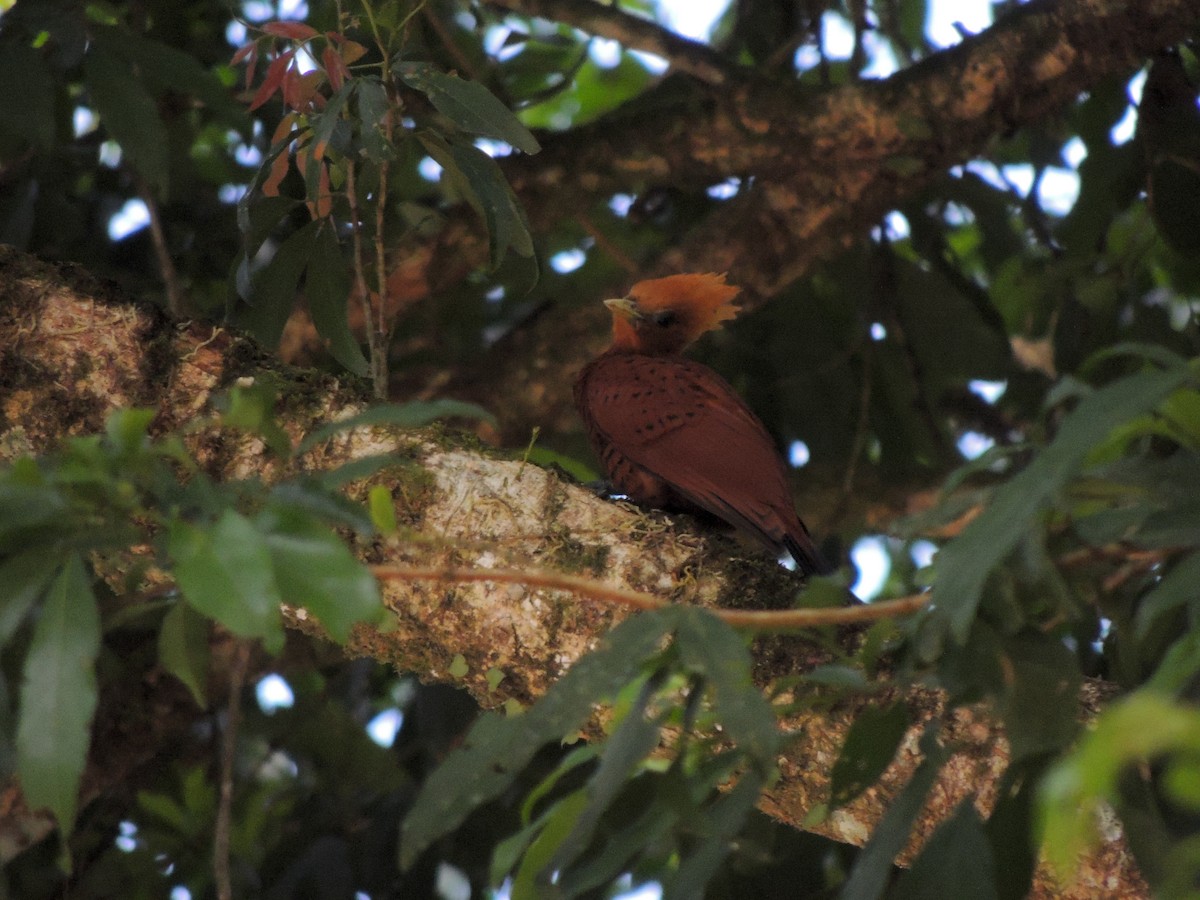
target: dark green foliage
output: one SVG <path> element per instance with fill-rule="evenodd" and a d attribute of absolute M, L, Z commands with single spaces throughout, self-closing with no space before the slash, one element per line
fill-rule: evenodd
<path fill-rule="evenodd" d="M 384 456 L 276 482 L 216 483 L 197 467 L 179 436 L 153 432 L 153 410 L 126 410 L 43 458 L 17 458 L 0 475 L 0 766 L 65 827 L 6 863 L 0 892 L 21 898 L 208 895 L 217 800 L 215 735 L 226 709 L 212 635 L 232 632 L 266 650 L 295 693 L 295 707 L 265 713 L 244 697 L 231 841 L 237 896 L 433 896 L 442 864 L 459 870 L 478 896 L 511 877 L 511 896 L 609 897 L 619 884 L 660 883 L 666 897 L 1025 897 L 1039 850 L 1066 870 L 1096 836 L 1097 809 L 1114 809 L 1156 894 L 1185 897 L 1196 884 L 1195 837 L 1200 828 L 1200 492 L 1200 264 L 1200 72 L 1193 42 L 1151 56 L 1134 129 L 1128 72 L 1089 85 L 1068 109 L 1003 133 L 916 189 L 903 187 L 919 158 L 891 159 L 897 213 L 698 347 L 697 355 L 730 377 L 784 446 L 805 442 L 804 516 L 849 547 L 860 533 L 888 531 L 888 597 L 932 586 L 932 607 L 912 620 L 872 628 L 813 672 L 781 674 L 708 613 L 682 608 L 626 620 L 523 714 L 482 716 L 462 695 L 345 660 L 320 643 L 283 631 L 279 602 L 302 605 L 340 642 L 358 620 L 383 621 L 374 580 L 348 548 L 344 533 L 401 540 L 390 496 L 353 504 L 340 489 L 398 463 Z M 150 203 L 191 314 L 225 317 L 274 347 L 298 304 L 307 309 L 329 368 L 378 378 L 379 347 L 391 347 L 392 389 L 424 397 L 443 378 L 484 385 L 529 348 L 524 327 L 627 287 L 633 273 L 674 265 L 775 187 L 751 170 L 714 190 L 656 156 L 658 129 L 686 130 L 715 101 L 686 76 L 659 77 L 634 53 L 606 54 L 588 29 L 460 2 L 310 3 L 307 22 L 251 23 L 235 63 L 228 5 L 20 0 L 0 17 L 0 241 L 116 277 L 140 296 L 163 304 L 163 265 L 147 230 L 111 241 L 107 224 L 130 199 Z M 752 808 L 789 751 L 767 696 L 786 696 L 789 710 L 831 710 L 877 698 L 856 717 L 811 820 L 866 801 L 914 723 L 904 692 L 914 686 L 942 691 L 950 718 L 962 704 L 1003 724 L 1009 757 L 994 812 L 983 822 L 969 797 L 937 828 L 904 874 L 893 867 L 951 748 L 926 727 L 920 763 L 860 853 L 770 824 Z M 854 82 L 886 46 L 901 67 L 932 57 L 925 0 L 861 4 L 739 0 L 721 18 L 713 44 L 741 69 L 723 102 L 759 80 L 818 91 Z M 129 767 L 128 791 L 76 803 L 90 740 L 103 740 L 104 699 L 169 684 L 194 718 L 166 756 Z M 442 399 L 375 407 L 293 442 L 274 419 L 275 393 L 262 384 L 233 392 L 211 425 L 257 435 L 280 463 L 300 458 L 347 427 L 416 427 L 444 417 L 506 425 L 510 396 L 493 408 Z M 588 473 L 577 436 L 543 427 L 526 459 Z M 520 197 L 596 182 L 585 203 L 527 214 Z M 1119 693 L 1084 730 L 1076 698 L 1088 677 Z M 382 710 L 402 710 L 405 723 L 390 751 L 373 744 L 363 726 Z M 951 158 L 956 138 L 911 115 L 895 127 Z M 761 238 L 769 260 L 802 250 L 785 218 Z M 1058 203 L 1039 190 L 1075 167 L 1079 196 Z M 576 353 L 576 330 L 564 347 L 537 343 L 536 365 Z M 600 135 L 621 159 L 606 169 L 580 134 Z M 840 59 L 829 41 L 840 19 L 856 48 Z M 959 441 L 974 434 L 993 448 L 966 461 Z M 600 709 L 607 737 L 575 741 Z M 975 382 L 1002 382 L 999 399 L 982 400 Z M 645 2 L 596 5 L 649 14 Z M 396 273 L 401 291 L 374 307 Z M 932 566 L 909 557 L 928 542 Z M 316 68 L 292 66 L 303 46 Z"/>

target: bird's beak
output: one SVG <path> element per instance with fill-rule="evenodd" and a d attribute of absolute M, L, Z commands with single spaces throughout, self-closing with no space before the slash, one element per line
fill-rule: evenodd
<path fill-rule="evenodd" d="M 643 313 L 633 301 L 627 298 L 620 298 L 608 299 L 604 301 L 604 305 L 615 314 L 629 320 L 637 320 L 643 318 Z"/>

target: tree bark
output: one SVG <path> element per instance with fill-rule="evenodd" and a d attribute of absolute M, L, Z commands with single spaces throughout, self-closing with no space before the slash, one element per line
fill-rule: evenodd
<path fill-rule="evenodd" d="M 746 556 L 721 537 L 704 537 L 665 516 L 606 501 L 538 466 L 480 451 L 443 434 L 372 427 L 349 430 L 306 457 L 306 465 L 322 469 L 359 456 L 392 453 L 398 464 L 370 480 L 391 490 L 405 533 L 398 541 L 359 548 L 370 562 L 453 570 L 519 569 L 529 573 L 528 584 L 389 579 L 383 593 L 397 627 L 386 633 L 358 626 L 347 650 L 435 681 L 454 682 L 489 706 L 510 698 L 531 703 L 630 609 L 575 592 L 541 586 L 537 572 L 570 573 L 596 583 L 647 592 L 672 601 L 719 607 L 789 606 L 799 583 L 771 560 Z M 69 266 L 56 268 L 0 246 L 0 346 L 6 347 L 0 396 L 0 453 L 6 462 L 23 453 L 46 453 L 67 436 L 100 432 L 107 414 L 120 406 L 149 406 L 158 411 L 154 427 L 167 431 L 206 414 L 215 395 L 237 380 L 270 374 L 284 385 L 281 423 L 293 439 L 362 407 L 366 391 L 337 379 L 278 368 L 245 338 L 209 325 L 171 322 L 153 309 L 129 304 L 110 287 Z M 850 806 L 813 825 L 809 813 L 828 798 L 830 768 L 861 703 L 797 715 L 782 724 L 806 735 L 779 760 L 781 779 L 763 799 L 762 808 L 782 821 L 862 844 L 919 761 L 914 737 L 926 721 L 939 721 L 943 742 L 954 749 L 915 832 L 914 848 L 967 796 L 988 812 L 1008 757 L 1003 735 L 984 709 L 946 711 L 939 697 L 915 693 L 909 699 L 920 720 L 884 778 Z M 85 801 L 117 789 L 129 766 L 112 763 L 165 751 L 147 740 L 170 738 L 136 726 L 156 704 L 183 716 L 180 687 L 162 676 L 134 703 L 107 705 L 113 717 L 97 725 L 85 785 Z M 1035 897 L 1149 896 L 1116 829 L 1107 831 L 1107 842 L 1080 865 L 1074 885 L 1062 887 L 1040 871 Z M 203 431 L 188 438 L 200 463 L 218 478 L 284 474 L 257 438 Z M 769 638 L 757 645 L 760 681 L 804 670 L 822 655 L 802 638 Z M 47 832 L 49 820 L 24 808 L 11 784 L 0 808 L 0 848 L 12 854 Z M 288 625 L 319 632 L 319 625 L 302 609 L 288 608 Z M 1082 716 L 1093 717 L 1101 704 L 1093 690 L 1082 699 Z M 450 675 L 450 662 L 461 653 L 469 671 L 461 678 Z M 488 685 L 488 672 L 496 667 L 506 675 L 497 689 Z M 350 492 L 364 496 L 368 485 L 358 484 Z"/>

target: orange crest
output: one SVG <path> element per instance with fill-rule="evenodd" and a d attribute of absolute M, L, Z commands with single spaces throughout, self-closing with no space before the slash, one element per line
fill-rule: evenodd
<path fill-rule="evenodd" d="M 725 283 L 725 274 L 706 273 L 702 274 L 683 274 L 642 281 L 634 285 L 629 295 L 642 311 L 649 313 L 670 309 L 688 311 L 694 337 L 719 326 L 721 322 L 735 318 L 740 309 L 731 302 L 740 293 L 740 288 Z"/>

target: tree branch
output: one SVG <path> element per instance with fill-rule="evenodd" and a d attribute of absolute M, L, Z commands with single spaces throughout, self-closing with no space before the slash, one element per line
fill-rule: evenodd
<path fill-rule="evenodd" d="M 1056 113 L 1104 78 L 1131 73 L 1151 52 L 1177 42 L 1200 24 L 1200 6 L 1188 0 L 1170 0 L 1133 4 L 1117 0 L 1035 0 L 1014 10 L 992 27 L 885 80 L 854 83 L 823 91 L 735 70 L 720 89 L 686 78 L 668 78 L 652 91 L 600 121 L 545 139 L 542 154 L 505 159 L 506 170 L 536 229 L 549 232 L 571 211 L 598 208 L 616 191 L 637 194 L 652 186 L 671 186 L 693 193 L 730 178 L 753 179 L 754 186 L 721 205 L 642 275 L 686 271 L 724 271 L 744 289 L 747 308 L 763 302 L 864 235 L 889 210 L 911 199 L 951 166 L 969 161 L 995 138 Z M 550 309 L 482 359 L 476 371 L 451 383 L 500 412 L 503 440 L 523 443 L 533 426 L 572 422 L 570 387 L 573 375 L 600 344 L 606 321 L 601 309 L 583 315 L 576 306 Z M 535 378 L 544 388 L 532 393 L 526 389 Z"/>
<path fill-rule="evenodd" d="M 722 85 L 726 79 L 727 62 L 708 46 L 685 38 L 648 20 L 625 13 L 615 5 L 608 6 L 588 0 L 490 0 L 489 5 L 509 10 L 522 15 L 538 17 L 571 25 L 587 33 L 619 42 L 628 49 L 646 52 L 666 59 L 673 69 L 686 73 L 714 86 Z"/>
<path fill-rule="evenodd" d="M 664 518 L 601 499 L 543 469 L 456 446 L 452 438 L 362 426 L 342 433 L 306 455 L 306 463 L 318 469 L 381 453 L 393 453 L 399 464 L 370 480 L 391 490 L 400 521 L 416 523 L 409 538 L 368 548 L 383 565 L 408 567 L 426 574 L 494 569 L 556 570 L 541 585 L 481 576 L 453 585 L 389 579 L 383 594 L 396 626 L 386 633 L 359 625 L 347 649 L 432 680 L 456 683 L 490 706 L 509 697 L 530 704 L 626 612 L 576 598 L 576 574 L 653 597 L 722 608 L 760 608 L 790 604 L 799 582 L 769 559 L 747 560 L 720 538 L 701 538 Z M 46 452 L 68 434 L 101 433 L 106 415 L 119 406 L 154 406 L 160 428 L 174 428 L 204 413 L 223 384 L 271 371 L 249 342 L 205 325 L 169 323 L 151 309 L 127 305 L 106 286 L 67 267 L 57 269 L 0 246 L 0 344 L 9 348 L 10 376 L 2 387 L 3 459 L 22 452 Z M 939 696 L 914 691 L 909 700 L 917 725 L 879 785 L 814 826 L 809 816 L 828 799 L 830 771 L 851 721 L 876 698 L 793 714 L 784 725 L 804 738 L 779 758 L 781 778 L 761 803 L 772 816 L 855 843 L 863 843 L 917 763 L 915 735 L 925 722 L 936 721 L 952 754 L 917 828 L 918 844 L 967 796 L 988 812 L 1009 757 L 1003 735 L 986 710 L 945 709 Z M 1037 896 L 1094 897 L 1098 889 L 1127 898 L 1148 895 L 1115 828 L 1099 850 L 1081 863 L 1076 886 L 1061 888 L 1041 874 Z M 289 398 L 282 425 L 294 439 L 359 407 L 364 395 L 331 378 L 320 381 L 306 375 Z M 85 778 L 85 799 L 116 789 L 127 768 L 111 765 L 111 755 L 130 751 L 121 741 L 146 754 L 147 730 L 120 723 L 122 714 L 142 718 L 145 710 L 127 705 L 96 721 L 105 738 L 96 741 Z M 189 438 L 202 464 L 217 477 L 270 476 L 276 469 L 258 438 L 210 440 L 196 433 Z M 765 682 L 804 671 L 822 652 L 796 639 L 778 637 L 761 644 L 757 675 Z M 9 818 L 30 813 L 14 800 L 0 814 L 0 835 L 23 834 L 43 819 Z M 321 634 L 320 625 L 302 609 L 287 609 L 290 626 Z M 1083 696 L 1083 714 L 1090 719 L 1101 706 L 1101 694 L 1090 688 Z M 448 670 L 458 654 L 467 662 L 467 675 L 456 679 Z M 494 667 L 506 676 L 497 690 L 487 677 Z M 270 374 L 286 386 L 290 375 L 277 369 Z"/>

